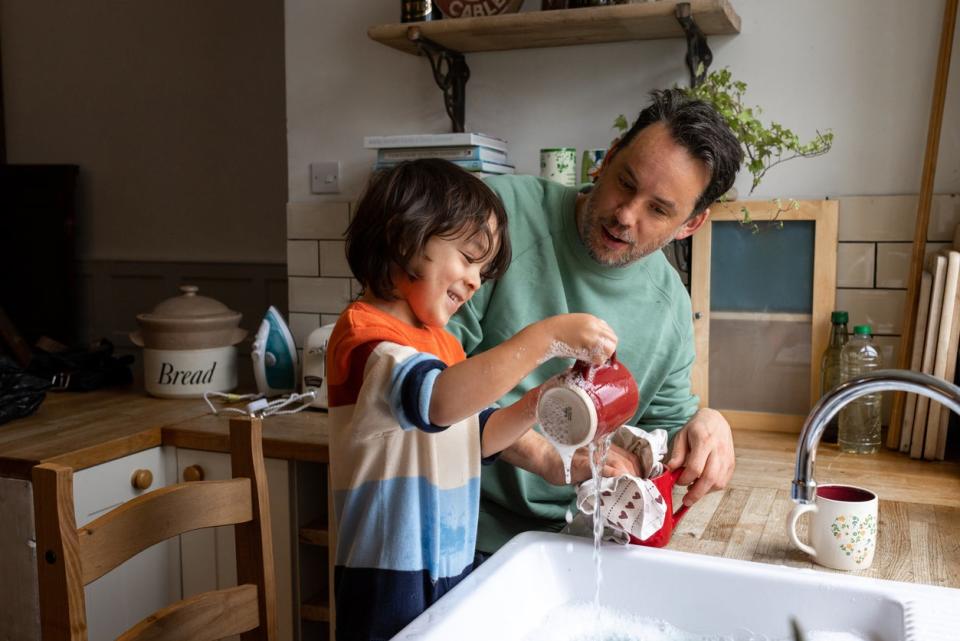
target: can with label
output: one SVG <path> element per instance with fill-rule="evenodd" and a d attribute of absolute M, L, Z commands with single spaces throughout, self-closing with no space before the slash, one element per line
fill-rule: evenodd
<path fill-rule="evenodd" d="M 550 148 L 540 150 L 540 177 L 572 187 L 576 185 L 576 148 Z"/>
<path fill-rule="evenodd" d="M 438 20 L 442 18 L 441 10 L 434 4 L 433 0 L 401 0 L 401 22 L 405 23 Z"/>
<path fill-rule="evenodd" d="M 599 172 L 601 164 L 606 152 L 606 149 L 588 149 L 583 152 L 581 164 L 580 181 L 582 183 L 594 182 L 596 177 Z"/>

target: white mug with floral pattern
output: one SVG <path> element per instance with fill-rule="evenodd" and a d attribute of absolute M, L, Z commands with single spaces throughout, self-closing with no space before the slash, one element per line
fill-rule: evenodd
<path fill-rule="evenodd" d="M 878 498 L 874 493 L 862 488 L 844 485 L 826 485 L 817 487 L 815 503 L 795 506 L 788 517 L 787 530 L 791 543 L 812 557 L 817 564 L 839 570 L 862 570 L 868 568 L 872 563 L 876 546 L 878 523 Z M 808 529 L 810 545 L 800 541 L 796 531 L 800 516 L 807 512 L 812 512 Z"/>

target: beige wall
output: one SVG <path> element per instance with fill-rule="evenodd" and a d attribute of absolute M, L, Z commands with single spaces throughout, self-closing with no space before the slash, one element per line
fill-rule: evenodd
<path fill-rule="evenodd" d="M 12 163 L 72 163 L 81 167 L 80 255 L 87 260 L 111 260 L 249 262 L 283 262 L 285 258 L 284 210 L 287 195 L 283 1 L 261 2 L 162 0 L 61 2 L 53 0 L 4 0 L 0 5 L 0 20 L 8 161 Z"/>

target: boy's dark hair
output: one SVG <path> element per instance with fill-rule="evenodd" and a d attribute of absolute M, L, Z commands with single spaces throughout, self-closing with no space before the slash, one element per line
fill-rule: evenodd
<path fill-rule="evenodd" d="M 364 288 L 382 300 L 394 300 L 396 296 L 392 273 L 393 268 L 398 268 L 414 280 L 418 277 L 410 265 L 433 235 L 451 239 L 478 234 L 484 235 L 486 251 L 476 259 L 484 263 L 496 247 L 496 252 L 482 274 L 483 280 L 499 278 L 506 270 L 511 259 L 506 212 L 499 198 L 477 177 L 448 161 L 437 159 L 421 159 L 401 163 L 392 168 L 377 171 L 372 175 L 346 232 L 346 256 L 351 269 Z M 488 225 L 491 215 L 496 222 L 495 238 Z"/>
<path fill-rule="evenodd" d="M 652 103 L 641 111 L 637 119 L 618 144 L 617 148 L 625 148 L 640 131 L 649 125 L 659 122 L 664 123 L 670 131 L 675 142 L 685 148 L 695 158 L 705 163 L 711 172 L 710 181 L 699 197 L 690 216 L 700 213 L 732 187 L 743 159 L 742 147 L 721 115 L 709 103 L 687 97 L 681 88 L 651 91 Z"/>

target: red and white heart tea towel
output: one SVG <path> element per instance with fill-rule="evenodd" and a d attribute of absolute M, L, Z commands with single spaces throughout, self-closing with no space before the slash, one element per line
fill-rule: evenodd
<path fill-rule="evenodd" d="M 629 475 L 601 479 L 599 495 L 600 510 L 604 526 L 604 538 L 624 544 L 629 543 L 629 535 L 645 540 L 659 530 L 664 522 L 667 506 L 658 488 L 648 479 L 663 473 L 663 459 L 667 451 L 668 433 L 660 428 L 649 432 L 628 426 L 622 426 L 615 434 L 612 442 L 638 455 L 645 478 Z M 580 512 L 567 529 L 572 533 L 581 532 L 585 526 L 592 533 L 592 519 L 583 516 L 592 516 L 596 510 L 597 497 L 596 486 L 592 478 L 578 486 L 576 505 Z"/>

